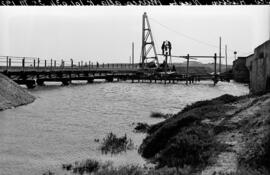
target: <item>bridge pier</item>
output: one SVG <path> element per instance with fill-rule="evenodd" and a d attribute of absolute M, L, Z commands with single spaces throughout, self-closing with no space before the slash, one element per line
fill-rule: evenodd
<path fill-rule="evenodd" d="M 36 84 L 34 80 L 32 81 L 30 80 L 26 82 L 26 85 L 28 89 L 32 89 L 36 87 Z"/>
<path fill-rule="evenodd" d="M 29 89 L 35 88 L 36 85 L 35 80 L 23 80 L 19 79 L 21 80 L 15 80 L 13 81 L 20 85 L 27 85 L 25 86 Z"/>
<path fill-rule="evenodd" d="M 107 76 L 106 79 L 107 82 L 113 82 L 114 78 L 113 76 Z M 117 78 L 117 81 L 119 81 L 119 78 Z"/>
<path fill-rule="evenodd" d="M 87 83 L 91 84 L 89 83 L 93 83 L 94 79 L 89 79 L 88 78 Z"/>
<path fill-rule="evenodd" d="M 38 86 L 44 86 L 45 85 L 43 80 L 37 79 L 36 82 Z"/>
<path fill-rule="evenodd" d="M 70 81 L 68 80 L 63 80 L 61 81 L 63 86 L 66 86 L 70 84 Z"/>

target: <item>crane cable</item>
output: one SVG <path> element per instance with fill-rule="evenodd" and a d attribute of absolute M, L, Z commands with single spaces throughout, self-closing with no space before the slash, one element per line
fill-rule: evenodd
<path fill-rule="evenodd" d="M 165 25 L 152 18 L 148 18 L 153 20 L 152 21 L 167 29 L 167 30 L 171 30 L 170 31 L 182 36 L 189 39 L 199 43 L 202 44 L 215 48 L 219 48 L 219 46 L 211 44 L 208 43 L 197 39 L 189 36 L 183 33 L 177 31 L 173 29 L 172 29 Z M 252 53 L 240 52 L 241 53 L 249 55 Z M 232 51 L 233 53 L 234 51 L 230 49 L 226 49 Z M 225 50 L 223 47 L 222 50 Z"/>

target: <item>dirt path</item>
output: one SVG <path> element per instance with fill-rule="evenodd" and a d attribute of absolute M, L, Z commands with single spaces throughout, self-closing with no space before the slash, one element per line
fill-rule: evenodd
<path fill-rule="evenodd" d="M 238 156 L 243 154 L 245 148 L 248 140 L 253 139 L 248 136 L 250 132 L 244 132 L 242 127 L 247 127 L 251 123 L 258 123 L 258 120 L 264 120 L 268 117 L 270 117 L 270 93 L 261 97 L 246 98 L 233 104 L 229 104 L 234 108 L 226 113 L 228 116 L 232 116 L 227 119 L 223 119 L 217 123 L 223 122 L 227 124 L 225 125 L 238 126 L 234 129 L 229 131 L 224 131 L 218 134 L 215 138 L 220 142 L 229 145 L 229 149 L 225 151 L 220 153 L 216 158 L 213 158 L 213 164 L 206 167 L 201 173 L 201 175 L 207 175 L 228 174 L 237 172 L 238 168 Z M 257 134 L 258 138 L 260 133 L 255 131 L 251 134 Z M 256 116 L 258 117 L 256 122 Z"/>

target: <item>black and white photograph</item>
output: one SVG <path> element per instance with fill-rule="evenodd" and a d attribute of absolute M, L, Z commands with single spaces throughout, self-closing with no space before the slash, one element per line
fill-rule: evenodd
<path fill-rule="evenodd" d="M 115 5 L 82 6 L 0 6 L 0 175 L 270 175 L 270 5 L 177 5 L 140 5 L 113 6 Z"/>

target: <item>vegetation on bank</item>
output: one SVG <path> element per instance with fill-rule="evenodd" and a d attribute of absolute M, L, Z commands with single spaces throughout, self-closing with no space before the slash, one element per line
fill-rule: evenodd
<path fill-rule="evenodd" d="M 220 97 L 212 100 L 210 100 L 197 102 L 184 108 L 183 110 L 169 119 L 150 127 L 148 136 L 144 140 L 142 145 L 140 146 L 139 151 L 143 157 L 149 159 L 159 167 L 169 166 L 170 167 L 183 167 L 186 165 L 191 166 L 195 170 L 199 167 L 204 166 L 211 163 L 211 157 L 221 151 L 227 149 L 227 146 L 218 142 L 214 139 L 215 132 L 215 128 L 206 123 L 201 123 L 202 120 L 207 119 L 213 119 L 218 118 L 225 113 L 226 108 L 220 106 L 234 101 L 238 98 L 230 95 L 224 95 Z"/>
<path fill-rule="evenodd" d="M 107 154 L 107 153 L 116 154 L 120 153 L 124 151 L 131 150 L 134 148 L 134 144 L 132 140 L 129 137 L 128 139 L 126 134 L 122 137 L 117 137 L 114 133 L 110 132 L 103 140 L 103 142 L 101 144 L 100 148 L 102 152 L 102 153 Z"/>
<path fill-rule="evenodd" d="M 148 134 L 139 149 L 139 153 L 145 158 L 156 165 L 154 168 L 142 167 L 134 165 L 127 165 L 116 167 L 109 163 L 103 163 L 92 160 L 88 160 L 67 165 L 63 165 L 63 168 L 75 174 L 120 175 L 182 175 L 199 174 L 208 167 L 214 166 L 216 160 L 221 153 L 232 152 L 237 154 L 237 162 L 233 162 L 237 167 L 236 171 L 214 171 L 208 175 L 268 175 L 270 168 L 270 94 L 256 96 L 247 96 L 237 97 L 229 95 L 224 95 L 212 100 L 200 101 L 185 107 L 182 111 L 159 123 L 150 126 L 144 123 L 138 123 L 134 130 L 145 132 Z M 128 145 L 127 136 L 117 138 L 112 132 L 103 139 L 102 145 L 106 145 L 111 150 L 110 146 L 114 144 L 114 140 Z M 112 147 L 118 149 L 116 145 Z M 119 146 L 123 148 L 128 146 Z"/>
<path fill-rule="evenodd" d="M 246 145 L 241 149 L 241 153 L 238 157 L 238 161 L 239 165 L 237 171 L 229 174 L 235 175 L 246 174 L 268 174 L 270 163 L 270 156 L 269 152 L 270 148 L 270 94 L 267 96 L 248 96 L 237 97 L 229 95 L 224 95 L 211 100 L 201 101 L 195 103 L 187 106 L 179 113 L 164 121 L 151 126 L 148 130 L 148 136 L 144 139 L 142 144 L 139 149 L 139 153 L 145 158 L 156 164 L 158 168 L 163 167 L 191 167 L 193 173 L 197 172 L 214 163 L 213 159 L 222 152 L 234 152 L 231 143 L 221 142 L 217 136 L 228 133 L 235 132 L 241 133 L 241 144 Z M 249 166 L 253 168 L 242 168 Z M 241 104 L 246 102 L 246 105 Z M 238 120 L 233 122 L 231 120 Z M 215 172 L 213 174 L 220 174 Z M 248 114 L 244 114 L 248 111 Z"/>

